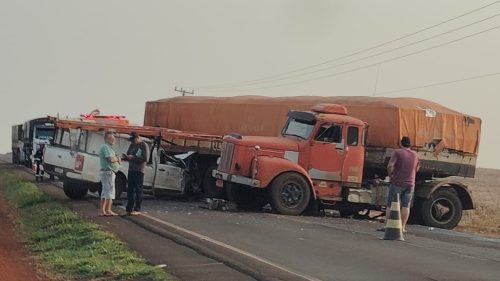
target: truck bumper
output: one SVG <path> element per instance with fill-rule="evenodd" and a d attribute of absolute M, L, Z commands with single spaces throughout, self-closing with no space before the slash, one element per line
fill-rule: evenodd
<path fill-rule="evenodd" d="M 220 180 L 228 182 L 236 183 L 253 187 L 261 187 L 261 184 L 259 180 L 246 177 L 243 176 L 233 175 L 215 170 L 212 171 L 212 176 L 218 180 Z"/>

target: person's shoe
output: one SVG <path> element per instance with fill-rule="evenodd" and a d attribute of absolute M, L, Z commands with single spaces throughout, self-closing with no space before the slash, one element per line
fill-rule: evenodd
<path fill-rule="evenodd" d="M 117 216 L 120 215 L 112 211 L 110 211 L 105 214 L 108 216 Z"/>
<path fill-rule="evenodd" d="M 134 211 L 130 212 L 130 215 L 133 216 L 137 216 L 141 214 L 141 212 L 137 211 Z"/>

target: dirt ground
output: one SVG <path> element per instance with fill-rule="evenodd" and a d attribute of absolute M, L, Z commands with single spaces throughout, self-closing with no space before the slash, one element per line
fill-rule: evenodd
<path fill-rule="evenodd" d="M 476 209 L 471 211 L 465 211 L 462 219 L 456 230 L 464 232 L 475 233 L 485 236 L 500 238 L 500 170 L 492 169 L 477 169 L 475 179 L 460 179 L 460 181 L 467 183 L 469 188 L 472 192 L 473 198 L 476 205 Z"/>
<path fill-rule="evenodd" d="M 35 267 L 31 262 L 32 260 L 27 254 L 22 245 L 18 240 L 13 230 L 12 217 L 2 193 L 0 189 L 0 280 L 5 281 L 38 281 L 43 279 L 37 275 Z"/>

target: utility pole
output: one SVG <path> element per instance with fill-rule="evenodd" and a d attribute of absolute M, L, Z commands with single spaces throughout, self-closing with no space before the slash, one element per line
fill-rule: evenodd
<path fill-rule="evenodd" d="M 194 90 L 188 91 L 187 91 L 182 88 L 178 89 L 177 86 L 174 89 L 174 91 L 178 92 L 182 94 L 182 96 L 183 96 L 187 95 L 185 94 L 194 95 Z"/>

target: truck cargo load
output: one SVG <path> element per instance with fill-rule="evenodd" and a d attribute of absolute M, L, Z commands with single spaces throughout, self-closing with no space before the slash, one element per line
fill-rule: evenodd
<path fill-rule="evenodd" d="M 307 96 L 285 97 L 239 96 L 237 97 L 179 97 L 147 102 L 145 112 L 144 125 L 166 127 L 179 130 L 203 132 L 214 134 L 225 134 L 236 132 L 244 135 L 279 136 L 289 110 L 309 110 L 315 105 L 321 103 L 330 103 L 343 105 L 347 108 L 349 115 L 367 122 L 370 128 L 370 132 L 367 137 L 367 146 L 390 148 L 398 148 L 401 136 L 410 136 L 414 147 L 431 147 L 436 155 L 445 149 L 477 156 L 481 126 L 480 118 L 458 112 L 436 103 L 422 99 L 412 98 L 356 97 L 329 97 Z"/>

